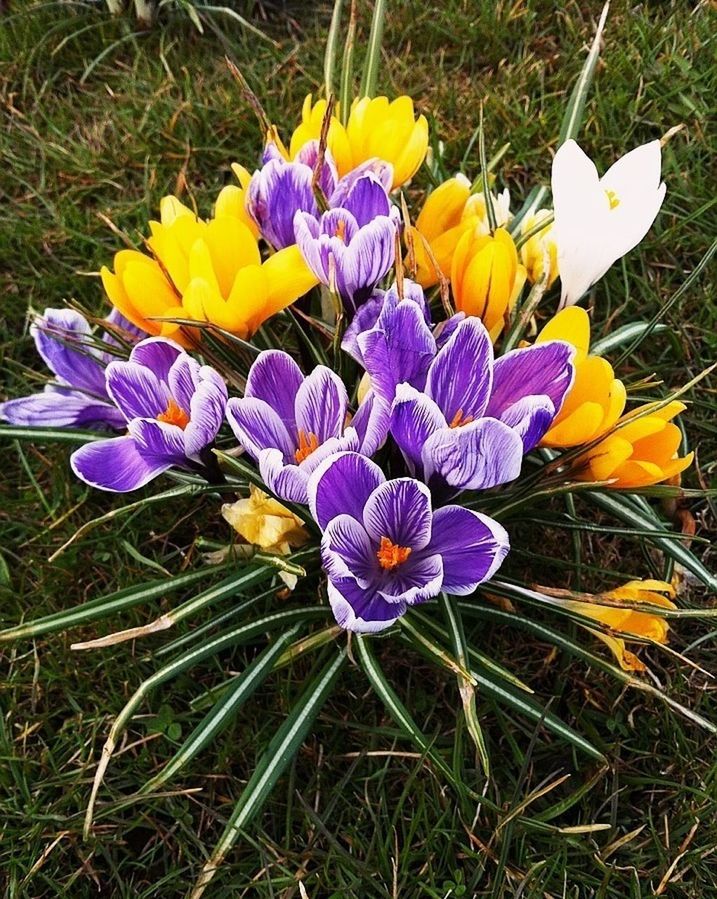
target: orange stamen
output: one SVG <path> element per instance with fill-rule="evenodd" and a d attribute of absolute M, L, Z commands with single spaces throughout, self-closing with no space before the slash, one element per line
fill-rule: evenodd
<path fill-rule="evenodd" d="M 160 413 L 157 417 L 158 421 L 170 424 L 175 425 L 184 430 L 189 423 L 190 419 L 189 415 L 183 410 L 173 398 L 170 398 L 167 407 L 164 412 Z"/>
<path fill-rule="evenodd" d="M 335 234 L 341 241 L 345 243 L 346 221 L 342 219 L 337 222 Z"/>
<path fill-rule="evenodd" d="M 319 441 L 317 436 L 313 433 L 307 433 L 300 429 L 298 432 L 299 443 L 298 448 L 295 452 L 296 463 L 300 463 L 304 460 L 319 447 Z"/>
<path fill-rule="evenodd" d="M 611 210 L 616 208 L 620 204 L 620 200 L 615 191 L 611 190 L 606 190 L 605 192 L 609 202 L 609 206 Z"/>
<path fill-rule="evenodd" d="M 382 537 L 377 555 L 381 567 L 387 570 L 393 570 L 407 560 L 412 551 L 411 547 L 402 547 L 393 543 L 388 537 Z"/>
<path fill-rule="evenodd" d="M 455 414 L 452 420 L 449 425 L 449 428 L 453 429 L 461 427 L 472 422 L 475 419 L 471 416 L 464 416 L 463 410 L 459 409 Z"/>

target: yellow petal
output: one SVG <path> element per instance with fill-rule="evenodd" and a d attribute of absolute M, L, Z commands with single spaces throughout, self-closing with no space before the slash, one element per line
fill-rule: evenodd
<path fill-rule="evenodd" d="M 318 280 L 305 263 L 298 246 L 292 245 L 275 253 L 263 264 L 262 268 L 268 280 L 267 318 L 289 305 L 317 285 Z"/>
<path fill-rule="evenodd" d="M 453 177 L 442 183 L 429 194 L 416 221 L 416 227 L 430 242 L 434 241 L 446 231 L 455 227 L 460 223 L 463 210 L 470 194 L 470 184 L 465 177 Z"/>
<path fill-rule="evenodd" d="M 170 195 L 164 197 L 160 202 L 160 214 L 161 224 L 165 226 L 171 225 L 176 219 L 182 216 L 189 216 L 193 219 L 197 219 L 195 213 L 175 196 Z"/>
<path fill-rule="evenodd" d="M 571 306 L 563 309 L 547 322 L 536 339 L 536 343 L 554 340 L 563 340 L 570 343 L 577 349 L 578 353 L 587 354 L 589 349 L 590 341 L 590 322 L 588 314 L 581 306 Z"/>

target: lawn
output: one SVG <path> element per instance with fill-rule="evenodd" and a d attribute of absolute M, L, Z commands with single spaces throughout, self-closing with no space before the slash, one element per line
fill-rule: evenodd
<path fill-rule="evenodd" d="M 479 620 L 469 636 L 473 644 L 512 668 L 552 710 L 594 742 L 610 761 L 604 770 L 483 696 L 478 704 L 494 767 L 481 807 L 457 800 L 393 724 L 358 668 L 350 667 L 258 821 L 242 837 L 211 886 L 211 897 L 381 897 L 596 897 L 708 897 L 717 894 L 717 789 L 714 739 L 663 706 L 529 637 Z M 3 216 L 0 233 L 3 398 L 28 393 L 41 377 L 27 329 L 27 312 L 73 300 L 95 313 L 107 309 L 97 273 L 128 236 L 134 241 L 168 192 L 207 212 L 236 160 L 251 168 L 260 151 L 260 132 L 223 59 L 232 56 L 274 120 L 294 124 L 306 93 L 320 89 L 328 3 L 232 4 L 266 35 L 253 34 L 227 14 L 215 13 L 201 35 L 185 10 L 166 11 L 151 32 L 137 32 L 130 18 L 113 20 L 96 4 L 15 2 L 0 27 L 0 77 Z M 161 663 L 162 636 L 83 653 L 69 644 L 98 635 L 95 626 L 0 647 L 0 881 L 7 897 L 183 897 L 211 851 L 254 764 L 301 687 L 309 666 L 300 661 L 267 681 L 219 740 L 158 794 L 131 797 L 165 763 L 198 721 L 197 699 L 253 656 L 252 648 L 229 651 L 152 693 L 135 716 L 105 778 L 91 839 L 82 838 L 83 817 L 100 749 L 113 720 L 139 684 Z M 565 100 L 582 64 L 602 4 L 590 0 L 493 2 L 489 0 L 389 0 L 379 90 L 390 95 L 410 92 L 442 141 L 447 169 L 478 170 L 477 150 L 462 160 L 484 101 L 488 153 L 511 144 L 496 173 L 519 204 L 532 183 L 547 182 Z M 612 1 L 604 48 L 580 141 L 602 169 L 627 150 L 684 124 L 663 151 L 666 203 L 648 238 L 601 282 L 595 292 L 596 336 L 610 332 L 616 317 L 649 319 L 698 264 L 717 232 L 714 180 L 715 15 L 713 3 Z M 67 465 L 68 447 L 4 441 L 0 526 L 2 627 L 194 565 L 208 548 L 228 540 L 226 527 L 209 504 L 155 506 L 94 529 L 50 562 L 50 558 L 79 527 L 118 503 L 77 483 Z M 685 383 L 717 356 L 717 281 L 713 264 L 666 316 L 676 339 L 657 334 L 643 345 L 626 373 L 635 383 L 655 370 L 673 388 Z M 378 647 L 384 669 L 422 727 L 462 776 L 483 787 L 467 743 L 454 681 L 390 639 Z M 651 560 L 606 532 L 588 536 L 595 569 L 575 572 L 567 531 L 536 532 L 526 524 L 518 563 L 534 582 L 560 587 L 624 570 L 645 577 Z M 689 656 L 692 666 L 666 653 L 646 652 L 655 679 L 675 697 L 717 722 L 714 682 L 716 632 L 685 618 L 674 625 L 671 647 Z M 689 486 L 715 484 L 716 379 L 690 394 L 689 430 L 698 459 Z M 714 503 L 696 499 L 681 512 L 694 517 L 697 537 L 717 538 Z M 129 609 L 100 632 L 144 624 L 165 605 Z M 368 34 L 371 4 L 359 2 L 359 27 Z M 689 585 L 691 601 L 712 604 L 712 598 Z M 717 569 L 717 553 L 705 543 L 704 562 Z"/>

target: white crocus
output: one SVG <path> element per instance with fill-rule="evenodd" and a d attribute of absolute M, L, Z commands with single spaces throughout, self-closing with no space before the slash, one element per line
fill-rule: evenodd
<path fill-rule="evenodd" d="M 554 209 L 554 236 L 558 250 L 558 267 L 562 285 L 561 308 L 576 303 L 595 282 L 601 278 L 612 264 L 632 249 L 643 239 L 656 217 L 665 196 L 665 184 L 660 182 L 661 170 L 661 149 L 659 139 L 641 146 L 621 157 L 601 179 L 594 164 L 573 140 L 568 140 L 557 151 L 552 166 L 552 186 Z"/>

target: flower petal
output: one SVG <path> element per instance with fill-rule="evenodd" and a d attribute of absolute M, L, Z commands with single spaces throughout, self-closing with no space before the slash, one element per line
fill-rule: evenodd
<path fill-rule="evenodd" d="M 413 552 L 423 549 L 430 542 L 432 517 L 431 496 L 426 485 L 412 478 L 400 478 L 385 482 L 376 488 L 367 500 L 363 514 L 363 522 L 367 532 L 378 543 L 383 538 L 387 538 L 395 545 L 408 548 Z"/>
<path fill-rule="evenodd" d="M 154 373 L 151 369 L 133 361 L 123 362 L 116 361 L 109 364 L 106 370 L 106 381 L 108 393 L 128 420 L 141 417 L 155 418 L 166 410 L 170 399 L 168 388 Z"/>
<path fill-rule="evenodd" d="M 429 397 L 407 384 L 400 384 L 396 391 L 396 397 L 391 409 L 390 430 L 393 437 L 414 473 L 422 471 L 423 458 L 422 454 L 426 441 L 437 430 L 446 428 L 446 421 L 436 403 Z"/>
<path fill-rule="evenodd" d="M 149 368 L 160 381 L 168 382 L 170 369 L 180 355 L 184 355 L 184 350 L 177 344 L 167 338 L 159 337 L 150 337 L 136 344 L 129 357 L 130 361 Z"/>
<path fill-rule="evenodd" d="M 200 370 L 201 381 L 191 400 L 190 411 L 190 420 L 184 431 L 185 452 L 188 457 L 197 460 L 201 451 L 213 442 L 224 420 L 227 401 L 227 391 L 226 386 L 220 376 L 208 366 L 203 366 Z"/>
<path fill-rule="evenodd" d="M 563 341 L 552 341 L 537 344 L 533 346 L 514 350 L 496 360 L 493 370 L 493 388 L 485 415 L 504 420 L 504 414 L 509 407 L 528 396 L 547 395 L 552 402 L 555 415 L 559 412 L 565 398 L 573 383 L 575 370 L 572 360 L 575 354 L 575 348 Z"/>
<path fill-rule="evenodd" d="M 184 432 L 176 425 L 145 418 L 137 418 L 128 423 L 128 434 L 132 437 L 139 452 L 148 459 L 164 460 L 179 465 L 186 463 L 186 455 L 184 443 Z"/>
<path fill-rule="evenodd" d="M 342 452 L 327 459 L 315 470 L 309 481 L 308 492 L 309 504 L 312 515 L 322 529 L 326 528 L 329 522 L 338 515 L 347 514 L 362 522 L 364 508 L 371 494 L 385 479 L 381 469 L 366 457 L 354 452 Z"/>
<path fill-rule="evenodd" d="M 85 444 L 74 452 L 70 459 L 70 464 L 76 476 L 89 485 L 102 490 L 116 492 L 127 492 L 140 488 L 154 478 L 171 467 L 172 461 L 147 458 L 140 453 L 132 437 L 126 436 Z"/>
<path fill-rule="evenodd" d="M 320 445 L 332 437 L 337 437 L 343 432 L 348 404 L 348 396 L 342 380 L 326 366 L 317 366 L 311 374 L 303 381 L 296 395 L 295 405 L 296 423 L 297 429 L 308 437 L 311 433 L 317 437 Z"/>
<path fill-rule="evenodd" d="M 65 384 L 80 388 L 101 397 L 106 396 L 104 370 L 101 355 L 97 347 L 93 345 L 90 325 L 81 313 L 68 309 L 48 309 L 31 325 L 31 332 L 38 352 L 49 369 Z"/>
<path fill-rule="evenodd" d="M 285 460 L 293 459 L 295 447 L 284 424 L 272 407 L 262 400 L 251 397 L 229 399 L 226 409 L 227 419 L 238 441 L 253 458 L 258 461 L 261 452 L 266 449 L 278 448 Z"/>
<path fill-rule="evenodd" d="M 446 344 L 438 353 L 430 368 L 426 385 L 426 392 L 438 405 L 449 424 L 455 419 L 475 419 L 482 416 L 488 404 L 492 388 L 493 349 L 489 334 L 480 319 L 472 317 L 461 321 Z"/>
<path fill-rule="evenodd" d="M 360 442 L 360 451 L 363 455 L 372 456 L 383 446 L 388 436 L 390 420 L 390 411 L 386 403 L 378 398 L 373 391 L 369 391 L 352 420 L 351 424 L 358 434 Z"/>
<path fill-rule="evenodd" d="M 332 519 L 324 532 L 321 543 L 321 555 L 323 567 L 331 581 L 346 577 L 354 578 L 361 587 L 368 589 L 375 585 L 381 571 L 376 553 L 369 537 L 363 525 L 350 515 L 342 514 Z"/>
<path fill-rule="evenodd" d="M 379 592 L 382 597 L 390 602 L 402 601 L 409 605 L 419 604 L 437 596 L 442 587 L 444 577 L 442 558 L 438 553 L 416 557 L 411 557 L 394 571 L 388 572 L 380 586 Z"/>
<path fill-rule="evenodd" d="M 287 464 L 281 451 L 277 449 L 265 449 L 260 452 L 258 458 L 258 465 L 261 476 L 270 491 L 282 500 L 307 505 L 308 499 L 307 489 L 309 478 L 309 474 L 299 466 L 291 463 Z"/>
<path fill-rule="evenodd" d="M 516 431 L 523 441 L 523 452 L 527 453 L 537 445 L 548 430 L 555 417 L 555 410 L 551 399 L 547 396 L 527 396 L 507 408 L 501 415 L 500 420 Z"/>
<path fill-rule="evenodd" d="M 459 506 L 445 506 L 434 512 L 432 536 L 428 551 L 440 554 L 443 560 L 443 590 L 454 595 L 466 595 L 472 593 L 479 584 L 493 576 L 508 553 L 510 545 L 507 532 L 500 524 L 487 516 Z"/>
<path fill-rule="evenodd" d="M 288 354 L 278 350 L 267 350 L 259 354 L 249 370 L 244 397 L 252 397 L 262 400 L 273 408 L 286 427 L 287 431 L 294 438 L 296 434 L 295 409 L 296 396 L 304 380 L 304 376 L 296 363 Z"/>
<path fill-rule="evenodd" d="M 170 393 L 180 407 L 187 412 L 190 410 L 192 399 L 199 383 L 200 363 L 187 354 L 179 355 L 168 372 L 167 381 Z"/>
<path fill-rule="evenodd" d="M 374 633 L 384 630 L 395 622 L 407 610 L 404 602 L 388 602 L 376 592 L 362 589 L 353 578 L 344 578 L 334 582 L 328 581 L 328 596 L 335 619 L 340 626 L 349 631 L 361 633 Z"/>
<path fill-rule="evenodd" d="M 97 428 L 108 427 L 120 430 L 126 426 L 126 419 L 116 407 L 69 388 L 55 387 L 36 394 L 8 401 L 0 404 L 0 418 L 15 425 L 34 427 L 80 427 Z"/>

